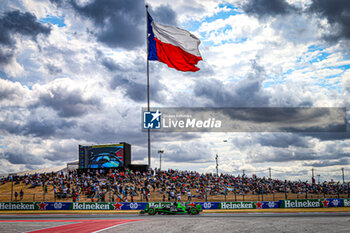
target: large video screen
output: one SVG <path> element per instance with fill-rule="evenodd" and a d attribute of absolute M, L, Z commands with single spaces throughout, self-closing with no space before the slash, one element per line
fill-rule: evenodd
<path fill-rule="evenodd" d="M 124 164 L 124 160 L 123 156 L 124 154 L 124 150 L 123 145 L 114 145 L 116 146 L 101 147 L 97 146 L 93 146 L 90 150 L 88 165 L 88 168 L 111 168 L 122 167 Z"/>
<path fill-rule="evenodd" d="M 120 143 L 122 144 L 104 145 L 80 146 L 79 147 L 79 160 L 80 168 L 113 168 L 124 167 L 130 159 L 130 145 L 125 143 Z"/>

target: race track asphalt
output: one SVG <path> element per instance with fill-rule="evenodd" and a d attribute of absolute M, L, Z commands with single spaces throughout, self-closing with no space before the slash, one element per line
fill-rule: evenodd
<path fill-rule="evenodd" d="M 88 214 L 55 214 L 47 215 L 43 214 L 39 215 L 0 215 L 0 232 L 12 233 L 13 232 L 76 232 L 103 232 L 107 233 L 114 232 L 151 232 L 155 233 L 186 232 L 214 233 L 231 232 L 310 232 L 350 232 L 350 212 L 298 212 L 294 213 L 205 213 L 195 216 L 154 216 L 131 214 Z"/>

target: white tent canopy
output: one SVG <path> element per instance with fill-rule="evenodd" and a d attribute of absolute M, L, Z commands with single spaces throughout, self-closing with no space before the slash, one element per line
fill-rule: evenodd
<path fill-rule="evenodd" d="M 67 172 L 69 170 L 67 169 L 73 170 L 77 168 L 78 168 L 79 163 L 77 159 L 76 161 L 69 162 L 65 165 L 58 166 L 47 168 L 37 169 L 33 170 L 29 170 L 21 172 L 16 172 L 4 175 L 1 176 L 13 175 L 17 175 L 19 176 L 28 175 L 39 174 L 50 173 L 54 172 L 55 173 L 63 171 L 63 172 Z"/>

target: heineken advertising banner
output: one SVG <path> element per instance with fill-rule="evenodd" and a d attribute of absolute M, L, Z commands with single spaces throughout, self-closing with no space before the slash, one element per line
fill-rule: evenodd
<path fill-rule="evenodd" d="M 79 202 L 81 203 L 75 202 L 19 202 L 2 202 L 0 205 L 0 210 L 140 210 L 145 209 L 147 203 L 139 202 L 117 203 L 105 203 Z"/>
<path fill-rule="evenodd" d="M 346 207 L 350 207 L 350 198 L 346 199 L 343 199 L 343 206 Z"/>
<path fill-rule="evenodd" d="M 1 202 L 0 205 L 0 210 L 38 210 L 38 207 L 35 202 Z"/>
<path fill-rule="evenodd" d="M 276 208 L 280 208 L 280 205 L 278 201 L 260 201 L 258 202 L 221 202 L 219 206 L 219 209 L 261 209 Z"/>
<path fill-rule="evenodd" d="M 50 210 L 69 210 L 71 203 L 72 202 L 46 202 L 43 204 L 44 203 L 40 203 L 38 204 L 42 206 L 40 207 L 44 207 L 39 209 L 41 209 Z"/>
<path fill-rule="evenodd" d="M 181 202 L 181 204 L 186 205 L 184 204 L 189 204 L 193 205 L 200 204 L 202 207 L 202 209 L 219 209 L 220 202 Z M 166 207 L 170 208 L 170 206 L 174 203 L 172 202 L 151 202 L 149 203 L 148 203 L 147 207 L 156 207 L 154 208 L 162 207 Z"/>
<path fill-rule="evenodd" d="M 322 207 L 342 207 L 344 206 L 343 203 L 342 199 L 334 198 L 328 198 L 325 200 L 329 202 L 328 203 L 324 203 L 327 205 Z M 325 201 L 323 200 L 325 199 L 321 199 L 321 202 Z"/>
<path fill-rule="evenodd" d="M 343 205 L 343 199 L 333 198 L 327 198 L 325 199 L 314 199 L 294 200 L 281 200 L 280 202 L 281 208 L 320 208 L 325 207 L 323 208 L 332 207 L 341 207 L 346 205 Z M 345 200 L 349 200 L 348 199 L 344 199 L 344 204 L 345 202 Z"/>
<path fill-rule="evenodd" d="M 147 207 L 170 207 L 174 202 L 131 202 L 109 203 L 83 202 L 0 202 L 0 210 L 116 210 L 114 211 L 123 210 L 143 210 Z M 325 199 L 316 199 L 294 200 L 267 201 L 249 202 L 180 202 L 183 204 L 193 204 L 191 205 L 200 204 L 203 209 L 258 209 L 281 208 L 316 208 L 339 207 L 350 207 L 350 198 L 345 199 L 331 198 Z"/>
<path fill-rule="evenodd" d="M 70 209 L 73 210 L 141 210 L 145 209 L 147 203 L 141 202 L 133 202 L 113 203 L 80 203 L 74 202 L 76 203 L 71 203 Z"/>

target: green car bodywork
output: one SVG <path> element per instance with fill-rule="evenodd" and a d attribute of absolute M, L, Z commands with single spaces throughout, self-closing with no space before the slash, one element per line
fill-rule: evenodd
<path fill-rule="evenodd" d="M 166 215 L 181 214 L 186 214 L 195 215 L 200 214 L 198 213 L 202 211 L 202 206 L 199 204 L 179 203 L 174 204 L 176 205 L 172 204 L 173 205 L 166 204 L 163 206 L 159 207 L 151 206 L 147 206 L 145 209 L 140 211 L 140 214 L 143 214 L 148 213 L 149 215 L 162 214 Z"/>

